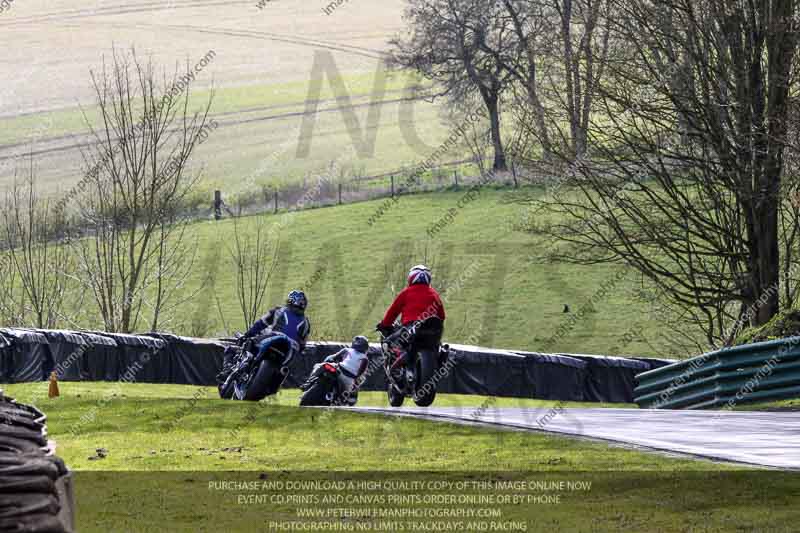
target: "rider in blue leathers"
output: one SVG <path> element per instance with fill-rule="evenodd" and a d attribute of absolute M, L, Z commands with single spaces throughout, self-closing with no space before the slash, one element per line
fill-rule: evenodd
<path fill-rule="evenodd" d="M 270 347 L 269 338 L 278 332 L 286 335 L 292 342 L 291 354 L 287 354 L 283 364 L 287 366 L 294 356 L 303 352 L 311 330 L 310 322 L 305 314 L 308 303 L 306 296 L 302 291 L 293 290 L 287 297 L 286 305 L 273 308 L 265 315 L 257 320 L 244 335 L 242 342 L 250 338 L 259 349 L 259 355 L 263 355 Z"/>

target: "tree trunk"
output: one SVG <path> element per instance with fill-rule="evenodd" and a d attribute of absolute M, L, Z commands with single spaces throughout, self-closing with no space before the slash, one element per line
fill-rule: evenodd
<path fill-rule="evenodd" d="M 491 136 L 494 152 L 493 170 L 498 171 L 507 171 L 507 166 L 505 152 L 502 140 L 500 128 L 500 117 L 498 99 L 498 95 L 491 95 L 484 98 L 489 115 L 491 130 Z"/>
<path fill-rule="evenodd" d="M 759 212 L 756 226 L 760 231 L 760 236 L 758 244 L 758 268 L 760 292 L 758 310 L 755 316 L 755 326 L 763 325 L 779 312 L 779 282 L 780 278 L 779 257 L 778 226 L 778 203 L 776 199 L 771 198 L 765 200 L 758 210 Z"/>
<path fill-rule="evenodd" d="M 761 8 L 770 10 L 764 17 L 770 27 L 767 28 L 768 76 L 769 89 L 766 103 L 767 123 L 762 128 L 766 129 L 765 151 L 762 174 L 757 185 L 759 196 L 756 201 L 756 218 L 755 223 L 758 240 L 758 251 L 760 298 L 764 303 L 759 306 L 756 318 L 758 326 L 764 324 L 779 312 L 780 250 L 779 214 L 781 201 L 781 177 L 783 170 L 783 155 L 787 132 L 788 107 L 791 67 L 796 45 L 796 33 L 793 29 L 794 0 L 780 0 L 768 4 Z"/>

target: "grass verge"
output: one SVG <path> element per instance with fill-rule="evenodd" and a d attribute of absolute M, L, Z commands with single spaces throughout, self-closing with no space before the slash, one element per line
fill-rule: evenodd
<path fill-rule="evenodd" d="M 276 402 L 259 405 L 214 400 L 213 389 L 168 385 L 63 383 L 61 398 L 44 399 L 45 384 L 7 385 L 7 393 L 37 404 L 48 413 L 51 437 L 57 441 L 59 454 L 75 469 L 78 531 L 452 531 L 613 531 L 725 531 L 734 530 L 791 531 L 798 517 L 794 499 L 800 476 L 745 468 L 629 450 L 605 444 L 532 433 L 498 431 L 493 429 L 293 407 L 297 392 L 285 391 Z M 440 397 L 442 404 L 480 403 L 484 398 Z M 103 399 L 107 399 L 91 423 L 78 424 Z M 363 403 L 381 405 L 381 394 L 364 394 Z M 547 407 L 553 403 L 528 401 L 527 405 Z"/>

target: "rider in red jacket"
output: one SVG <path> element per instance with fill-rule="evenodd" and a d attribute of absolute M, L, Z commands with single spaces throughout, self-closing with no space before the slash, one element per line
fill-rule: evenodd
<path fill-rule="evenodd" d="M 391 328 L 397 317 L 401 316 L 401 322 L 404 326 L 417 321 L 421 322 L 433 317 L 436 317 L 444 321 L 446 317 L 444 306 L 437 291 L 430 286 L 432 278 L 430 270 L 422 264 L 411 268 L 408 277 L 408 286 L 396 298 L 387 311 L 379 326 L 380 329 L 387 330 Z"/>

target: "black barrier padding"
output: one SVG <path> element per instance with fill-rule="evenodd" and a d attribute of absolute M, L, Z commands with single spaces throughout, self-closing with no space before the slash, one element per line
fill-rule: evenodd
<path fill-rule="evenodd" d="M 7 383 L 11 381 L 12 369 L 11 365 L 12 363 L 12 355 L 13 347 L 12 340 L 0 333 L 0 383 Z"/>
<path fill-rule="evenodd" d="M 92 379 L 92 367 L 96 366 L 95 362 L 89 359 L 92 346 L 96 345 L 116 347 L 115 342 L 110 338 L 83 332 L 76 332 L 60 330 L 37 330 L 46 337 L 53 361 L 52 369 L 56 372 L 58 380 L 69 381 L 83 381 Z M 101 364 L 104 370 L 106 365 Z"/>
<path fill-rule="evenodd" d="M 82 367 L 81 374 L 82 379 L 86 381 L 107 381 L 114 382 L 119 380 L 121 363 L 119 350 L 117 346 L 97 345 L 91 345 L 83 357 L 86 362 L 86 367 Z"/>
<path fill-rule="evenodd" d="M 80 333 L 60 330 L 37 330 L 46 338 L 49 348 L 51 359 L 46 363 L 44 371 L 47 378 L 51 371 L 56 371 L 58 380 L 73 381 L 81 381 L 80 366 L 80 355 L 87 344 L 87 340 Z"/>
<path fill-rule="evenodd" d="M 11 383 L 13 371 L 12 367 L 13 357 L 13 348 L 10 344 L 5 346 L 0 346 L 0 383 Z"/>
<path fill-rule="evenodd" d="M 42 381 L 46 379 L 47 372 L 47 368 L 51 366 L 52 357 L 50 356 L 48 344 L 41 344 L 21 343 L 15 341 L 11 350 L 10 365 L 11 370 L 10 375 L 10 382 L 18 383 Z"/>
<path fill-rule="evenodd" d="M 160 350 L 160 355 L 164 357 L 170 369 L 169 383 L 203 386 L 211 386 L 216 385 L 216 375 L 221 370 L 224 354 L 225 344 L 201 339 L 193 339 L 165 333 L 152 333 L 147 336 L 164 341 L 167 345 Z"/>
<path fill-rule="evenodd" d="M 112 381 L 119 381 L 149 383 L 169 383 L 171 375 L 170 361 L 163 349 L 167 346 L 164 341 L 150 337 L 112 333 L 96 333 L 112 339 L 118 346 L 114 349 L 116 357 L 116 376 Z M 105 364 L 111 363 L 111 358 L 106 358 Z M 112 369 L 106 365 L 106 374 Z"/>
<path fill-rule="evenodd" d="M 624 368 L 589 366 L 589 375 L 585 389 L 587 401 L 610 403 L 634 403 L 635 376 L 642 371 L 637 371 Z"/>
<path fill-rule="evenodd" d="M 212 386 L 216 384 L 215 377 L 221 368 L 224 355 L 224 346 L 207 344 L 191 345 L 178 344 L 175 348 L 176 354 L 173 360 L 172 373 L 173 383 Z"/>
<path fill-rule="evenodd" d="M 81 363 L 84 356 L 74 354 L 82 354 L 86 347 L 82 344 L 75 344 L 63 342 L 50 342 L 50 349 L 54 363 L 54 369 L 57 375 L 57 379 L 63 381 L 81 381 L 83 378 L 81 371 L 82 367 Z"/>
<path fill-rule="evenodd" d="M 139 346 L 121 346 L 122 356 L 120 374 L 120 381 L 147 383 L 169 383 L 172 375 L 172 370 L 169 357 L 162 351 L 157 351 L 147 347 Z"/>
<path fill-rule="evenodd" d="M 471 347 L 452 345 L 450 355 L 453 359 L 454 366 L 450 374 L 451 379 L 439 382 L 441 392 L 449 393 L 506 397 L 530 397 L 531 391 L 526 381 L 526 358 L 513 353 L 500 351 L 480 352 Z"/>
<path fill-rule="evenodd" d="M 171 383 L 204 386 L 214 385 L 222 364 L 226 342 L 187 338 L 164 333 L 155 333 L 144 336 L 103 333 L 1 329 L 0 334 L 0 381 L 36 381 L 44 379 L 54 366 L 61 379 L 91 381 L 133 381 L 145 383 Z M 440 392 L 446 393 L 546 399 L 567 401 L 632 402 L 636 374 L 666 365 L 671 361 L 566 354 L 547 354 L 493 349 L 453 344 L 451 348 L 451 368 L 438 376 L 437 387 Z M 305 382 L 315 365 L 349 345 L 340 343 L 310 343 L 305 352 L 292 360 L 285 388 L 298 387 Z M 378 344 L 370 349 L 371 366 L 362 391 L 385 391 L 387 386 Z M 81 337 L 94 339 L 81 346 Z"/>
<path fill-rule="evenodd" d="M 2 333 L 6 347 L 2 350 L 4 362 L 3 367 L 4 381 L 15 383 L 40 381 L 45 380 L 53 363 L 46 338 L 42 334 L 34 331 L 20 329 L 4 328 Z"/>
<path fill-rule="evenodd" d="M 544 354 L 526 354 L 526 378 L 531 387 L 530 398 L 549 400 L 572 401 L 586 401 L 585 386 L 587 378 L 587 363 L 581 360 L 564 356 Z"/>
<path fill-rule="evenodd" d="M 65 381 L 81 381 L 82 377 L 81 372 L 81 363 L 82 355 L 86 349 L 86 343 L 82 338 L 70 336 L 66 337 L 52 333 L 46 334 L 54 364 L 53 370 L 57 372 L 57 379 Z"/>
<path fill-rule="evenodd" d="M 585 389 L 586 401 L 610 403 L 633 403 L 636 384 L 636 375 L 649 369 L 649 364 L 637 360 L 615 357 L 609 357 L 569 354 L 569 356 L 586 361 L 588 373 Z"/>

